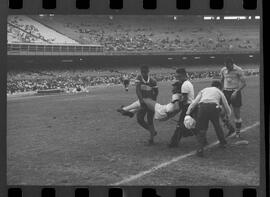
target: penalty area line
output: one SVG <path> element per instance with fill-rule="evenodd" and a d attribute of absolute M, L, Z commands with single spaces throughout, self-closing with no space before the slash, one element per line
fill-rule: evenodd
<path fill-rule="evenodd" d="M 175 157 L 168 161 L 155 166 L 148 170 L 137 173 L 139 174 L 129 176 L 118 182 L 109 185 L 120 185 L 125 184 L 140 178 L 146 175 L 154 172 L 160 169 L 168 166 L 183 159 L 191 156 L 196 154 L 196 150 L 195 150 L 186 154 L 176 157 Z M 260 125 L 260 124 L 258 121 L 253 124 L 241 130 L 241 133 L 245 132 Z M 218 144 L 220 142 L 216 141 L 206 146 L 207 147 L 204 149 L 209 149 Z M 234 135 L 229 136 L 230 139 L 232 137 L 236 134 L 232 134 Z"/>

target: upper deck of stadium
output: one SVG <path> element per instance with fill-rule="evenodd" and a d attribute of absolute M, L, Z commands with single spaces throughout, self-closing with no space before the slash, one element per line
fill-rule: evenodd
<path fill-rule="evenodd" d="M 8 44 L 29 44 L 31 49 L 32 44 L 45 48 L 49 45 L 54 46 L 57 52 L 62 51 L 61 45 L 66 46 L 70 45 L 67 50 L 71 49 L 77 51 L 75 46 L 102 46 L 102 51 L 99 47 L 97 52 L 106 53 L 160 53 L 164 52 L 169 53 L 181 52 L 186 53 L 190 52 L 194 53 L 217 52 L 240 52 L 259 51 L 259 20 L 255 20 L 253 15 L 252 19 L 242 20 L 204 20 L 204 16 L 128 16 L 116 15 L 112 16 L 104 15 L 83 15 L 79 16 L 71 15 L 40 15 L 30 16 L 14 15 L 8 17 Z M 29 47 L 19 47 L 22 48 L 29 50 Z"/>

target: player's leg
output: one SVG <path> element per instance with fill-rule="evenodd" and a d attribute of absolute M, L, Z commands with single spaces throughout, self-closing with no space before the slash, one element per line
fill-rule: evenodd
<path fill-rule="evenodd" d="M 147 108 L 153 112 L 155 111 L 155 106 L 157 102 L 151 99 L 147 98 L 144 98 L 146 99 L 143 99 L 144 103 L 146 104 Z"/>
<path fill-rule="evenodd" d="M 227 116 L 226 115 L 226 114 L 223 107 L 220 107 L 220 118 L 223 123 L 224 127 L 226 127 L 228 130 L 228 134 L 227 132 L 226 137 L 228 137 L 234 133 L 235 131 L 235 129 L 232 124 L 229 117 Z"/>
<path fill-rule="evenodd" d="M 145 120 L 145 116 L 147 112 L 147 109 L 144 108 L 140 108 L 137 113 L 136 116 L 137 114 L 137 120 L 138 124 L 144 128 L 145 129 L 149 131 L 149 126 L 148 124 Z"/>
<path fill-rule="evenodd" d="M 140 104 L 138 100 L 136 101 L 131 104 L 127 106 L 122 106 L 116 110 L 118 111 L 118 112 L 125 116 L 128 116 L 132 118 L 136 112 L 140 109 Z"/>
<path fill-rule="evenodd" d="M 129 105 L 121 108 L 124 109 L 122 110 L 133 112 L 138 111 L 141 105 L 140 104 L 139 100 L 136 100 L 136 101 Z"/>
<path fill-rule="evenodd" d="M 124 86 L 126 91 L 128 91 L 128 86 L 129 84 L 127 80 L 124 80 Z"/>
<path fill-rule="evenodd" d="M 177 147 L 182 137 L 183 133 L 186 128 L 185 128 L 184 124 L 183 124 L 187 109 L 188 109 L 188 105 L 183 105 L 183 108 L 182 106 L 178 122 L 175 130 L 173 136 L 172 135 L 169 145 L 170 149 L 171 148 Z"/>
<path fill-rule="evenodd" d="M 149 109 L 147 111 L 147 122 L 149 127 L 150 137 L 149 144 L 153 144 L 154 142 L 154 138 L 157 134 L 157 133 L 154 126 L 154 111 L 153 111 Z"/>
<path fill-rule="evenodd" d="M 215 105 L 211 105 L 213 106 L 209 106 L 209 107 L 211 111 L 209 113 L 210 117 L 210 121 L 211 121 L 213 125 L 217 136 L 221 146 L 225 146 L 227 143 L 225 139 L 223 130 L 220 124 L 219 114 L 219 112 L 220 114 L 219 109 L 217 109 Z"/>
<path fill-rule="evenodd" d="M 235 120 L 236 135 L 236 137 L 240 137 L 240 132 L 242 125 L 242 120 L 240 114 L 240 107 L 233 107 L 233 111 L 235 118 L 234 122 Z"/>
<path fill-rule="evenodd" d="M 222 108 L 220 115 L 222 121 L 224 125 L 229 131 L 226 135 L 226 137 L 230 136 L 231 135 L 235 132 L 235 129 L 232 124 L 230 120 L 230 118 L 225 116 L 225 112 L 223 112 L 224 109 Z M 230 91 L 224 90 L 223 92 L 226 98 L 229 105 L 232 106 L 232 103 L 231 96 L 233 92 L 234 91 Z"/>
<path fill-rule="evenodd" d="M 209 113 L 209 109 L 207 104 L 203 104 L 199 107 L 197 115 L 196 132 L 196 138 L 198 143 L 197 152 L 197 156 L 203 157 L 204 148 L 207 144 L 206 133 L 208 129 L 208 126 L 210 118 Z"/>
<path fill-rule="evenodd" d="M 232 100 L 232 106 L 235 119 L 236 136 L 236 137 L 240 137 L 240 132 L 242 125 L 242 121 L 240 112 L 242 111 L 240 111 L 242 104 L 242 99 L 241 92 L 238 92 L 237 96 Z"/>

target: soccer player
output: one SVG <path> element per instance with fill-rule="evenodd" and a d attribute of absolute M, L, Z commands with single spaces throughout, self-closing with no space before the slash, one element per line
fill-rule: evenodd
<path fill-rule="evenodd" d="M 235 119 L 236 137 L 240 137 L 240 132 L 242 124 L 242 121 L 240 113 L 240 109 L 242 105 L 241 90 L 246 86 L 246 82 L 244 78 L 244 74 L 243 70 L 239 66 L 235 65 L 232 59 L 228 58 L 225 63 L 225 67 L 222 68 L 220 73 L 221 75 L 221 79 L 223 87 L 223 92 L 230 106 L 231 104 L 233 111 L 233 112 Z M 230 130 L 228 134 L 228 136 L 232 134 L 235 130 Z"/>
<path fill-rule="evenodd" d="M 173 117 L 180 111 L 179 104 L 180 95 L 179 86 L 180 86 L 178 81 L 174 83 L 173 82 L 172 96 L 171 100 L 168 104 L 162 105 L 158 103 L 150 98 L 144 98 L 143 100 L 148 109 L 154 112 L 154 119 L 162 121 L 165 121 Z M 139 100 L 138 100 L 127 106 L 119 108 L 117 111 L 126 116 L 133 117 L 135 113 L 139 110 L 141 106 Z"/>
<path fill-rule="evenodd" d="M 149 98 L 155 101 L 156 101 L 158 94 L 158 88 L 156 80 L 149 76 L 149 70 L 148 66 L 143 66 L 139 69 L 141 70 L 141 74 L 137 76 L 135 80 L 136 86 L 136 93 L 141 106 L 139 110 L 136 115 L 137 115 L 137 122 L 144 128 L 150 132 L 150 137 L 149 141 L 148 141 L 150 145 L 154 143 L 154 138 L 157 134 L 156 130 L 155 130 L 153 122 L 154 116 L 154 112 L 150 110 L 144 102 L 143 98 Z M 145 116 L 147 117 L 147 121 L 145 121 Z"/>
<path fill-rule="evenodd" d="M 130 82 L 129 78 L 127 74 L 124 74 L 122 78 L 123 84 L 126 92 L 127 90 L 128 92 L 128 87 Z"/>
<path fill-rule="evenodd" d="M 213 80 L 211 87 L 207 87 L 200 91 L 193 102 L 189 106 L 187 110 L 185 119 L 190 115 L 193 109 L 197 106 L 199 106 L 198 109 L 196 128 L 197 130 L 196 134 L 199 145 L 197 152 L 197 156 L 203 156 L 203 151 L 204 147 L 207 143 L 206 137 L 206 133 L 208 128 L 209 121 L 211 121 L 213 125 L 218 138 L 220 142 L 220 147 L 225 147 L 227 143 L 224 136 L 223 130 L 220 124 L 219 118 L 220 114 L 220 102 L 223 107 L 227 117 L 231 115 L 231 110 L 229 106 L 226 98 L 221 90 L 223 86 L 219 80 Z"/>
<path fill-rule="evenodd" d="M 193 134 L 192 133 L 192 132 L 185 127 L 183 122 L 184 122 L 185 115 L 188 108 L 191 102 L 193 101 L 194 97 L 194 88 L 192 84 L 188 79 L 186 71 L 184 68 L 179 68 L 176 70 L 176 74 L 175 76 L 177 81 L 181 82 L 181 93 L 180 106 L 181 112 L 179 118 L 178 123 L 175 130 L 173 135 L 171 138 L 169 145 L 169 147 L 174 148 L 172 147 L 177 147 L 179 142 L 182 137 L 186 137 Z"/>

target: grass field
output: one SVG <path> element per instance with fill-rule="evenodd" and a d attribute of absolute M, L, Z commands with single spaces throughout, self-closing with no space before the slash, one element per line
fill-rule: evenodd
<path fill-rule="evenodd" d="M 214 146 L 206 151 L 204 158 L 199 158 L 189 153 L 196 149 L 196 139 L 192 137 L 182 139 L 179 148 L 169 149 L 167 145 L 176 125 L 175 121 L 159 122 L 155 123 L 158 133 L 155 146 L 146 146 L 145 142 L 148 138 L 148 132 L 139 127 L 135 119 L 120 116 L 115 110 L 121 105 L 130 103 L 136 99 L 134 86 L 126 93 L 122 87 L 102 88 L 93 89 L 90 93 L 84 93 L 72 95 L 56 95 L 9 98 L 7 104 L 7 184 L 38 185 L 108 185 L 120 183 L 124 185 L 259 185 L 260 131 L 258 123 L 259 119 L 259 77 L 247 78 L 247 87 L 243 92 L 243 101 L 244 105 L 242 110 L 243 128 L 248 127 L 242 135 L 243 138 L 249 141 L 248 145 L 231 146 L 224 150 Z M 165 104 L 170 100 L 170 85 L 166 83 L 160 83 L 159 102 Z M 209 82 L 193 82 L 196 92 L 210 84 Z M 211 126 L 208 132 L 208 141 L 211 143 L 216 141 L 216 136 Z M 234 139 L 228 140 L 233 144 Z"/>

